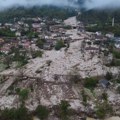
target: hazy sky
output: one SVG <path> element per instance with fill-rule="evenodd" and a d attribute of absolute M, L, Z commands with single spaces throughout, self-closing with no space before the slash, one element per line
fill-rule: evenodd
<path fill-rule="evenodd" d="M 9 8 L 15 6 L 22 6 L 29 7 L 34 6 L 38 5 L 36 6 L 49 5 L 64 6 L 69 6 L 76 7 L 80 5 L 74 3 L 78 0 L 0 0 L 0 9 L 4 9 Z M 84 0 L 84 7 L 87 9 L 97 9 L 112 8 L 120 8 L 120 0 Z"/>
<path fill-rule="evenodd" d="M 36 6 L 49 5 L 64 6 L 69 6 L 76 7 L 76 4 L 75 6 L 74 1 L 75 1 L 77 0 L 73 0 L 73 2 L 70 0 L 0 0 L 0 9 L 4 9 L 9 8 L 15 6 L 22 6 L 29 7 L 34 6 L 38 5 Z"/>
<path fill-rule="evenodd" d="M 120 0 L 86 0 L 85 5 L 86 8 L 89 9 L 99 9 L 112 8 L 120 8 Z"/>

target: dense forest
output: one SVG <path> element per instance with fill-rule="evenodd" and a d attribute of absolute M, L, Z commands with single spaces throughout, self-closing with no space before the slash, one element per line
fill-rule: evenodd
<path fill-rule="evenodd" d="M 77 19 L 79 19 L 85 22 L 86 23 L 92 24 L 99 23 L 103 24 L 107 23 L 111 23 L 112 18 L 114 17 L 115 18 L 115 22 L 118 23 L 120 23 L 120 10 L 91 10 L 87 11 L 83 10 L 81 15 L 77 17 L 79 18 Z"/>
<path fill-rule="evenodd" d="M 83 21 L 84 25 L 85 23 L 86 29 L 86 30 L 92 32 L 101 31 L 105 33 L 112 32 L 116 35 L 114 36 L 120 36 L 120 11 L 118 10 L 113 10 L 115 11 L 109 10 L 92 10 L 88 11 L 83 11 L 81 15 L 78 16 L 78 20 Z M 112 23 L 113 17 L 115 22 L 114 26 L 112 26 Z"/>
<path fill-rule="evenodd" d="M 54 18 L 65 19 L 71 16 L 77 15 L 76 14 L 76 13 L 74 9 L 70 8 L 63 8 L 52 6 L 42 6 L 44 7 L 39 7 L 27 8 L 21 7 L 17 8 L 13 8 L 3 11 L 0 12 L 0 22 L 4 22 L 11 21 L 12 23 L 13 18 L 29 17 L 37 17 L 35 16 L 41 17 L 45 17 L 47 16 L 49 18 Z"/>

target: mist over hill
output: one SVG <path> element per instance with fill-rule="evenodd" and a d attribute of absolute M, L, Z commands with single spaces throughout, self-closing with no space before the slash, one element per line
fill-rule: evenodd
<path fill-rule="evenodd" d="M 52 6 L 43 6 L 41 7 L 37 7 L 27 8 L 23 7 L 13 8 L 8 9 L 0 12 L 0 22 L 12 22 L 13 20 L 13 18 L 18 18 L 18 19 L 22 17 L 43 17 L 54 18 L 61 19 L 65 19 L 69 17 L 73 16 L 77 14 L 75 10 L 71 8 L 58 7 Z"/>
<path fill-rule="evenodd" d="M 1 0 L 0 6 L 0 10 L 3 10 L 15 7 L 23 7 L 28 8 L 36 6 L 38 6 L 41 7 L 39 6 L 50 5 L 60 7 L 66 6 L 73 7 L 74 7 L 74 8 L 78 6 L 76 3 L 77 3 L 77 0 Z"/>
<path fill-rule="evenodd" d="M 81 8 L 85 8 L 86 10 L 95 9 L 100 9 L 98 10 L 105 9 L 116 9 L 120 8 L 120 0 L 1 0 L 0 6 L 0 10 L 3 10 L 15 7 L 24 7 L 28 8 L 36 6 L 40 6 L 49 5 L 60 7 L 64 7 L 68 6 L 66 7 Z"/>

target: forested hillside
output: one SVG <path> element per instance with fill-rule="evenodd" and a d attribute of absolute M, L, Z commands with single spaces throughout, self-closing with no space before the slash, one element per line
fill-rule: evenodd
<path fill-rule="evenodd" d="M 77 15 L 76 14 L 76 13 L 74 9 L 70 8 L 62 8 L 50 6 L 44 6 L 42 7 L 25 8 L 23 7 L 16 8 L 12 8 L 5 11 L 1 11 L 0 14 L 0 22 L 5 22 L 9 21 L 9 22 L 13 20 L 13 18 L 29 17 L 37 17 L 35 16 L 41 17 L 45 17 L 47 16 L 49 18 L 54 18 L 65 19 L 71 16 Z"/>
<path fill-rule="evenodd" d="M 78 15 L 78 20 L 83 21 L 86 26 L 87 26 L 86 29 L 87 30 L 91 32 L 102 31 L 106 33 L 107 32 L 111 32 L 115 33 L 115 36 L 120 36 L 120 11 L 118 10 L 100 10 L 102 11 L 98 10 L 92 10 L 88 11 L 83 11 L 81 15 L 79 17 Z M 114 17 L 114 21 L 115 23 L 113 27 L 112 25 L 112 21 Z"/>
<path fill-rule="evenodd" d="M 115 18 L 115 22 L 118 23 L 120 23 L 120 11 L 118 10 L 113 11 L 115 10 L 91 10 L 89 11 L 82 11 L 82 13 L 79 17 L 79 19 L 87 23 L 91 23 L 96 24 L 94 23 L 99 23 L 99 22 L 104 24 L 110 22 L 112 21 L 110 20 L 114 17 Z"/>

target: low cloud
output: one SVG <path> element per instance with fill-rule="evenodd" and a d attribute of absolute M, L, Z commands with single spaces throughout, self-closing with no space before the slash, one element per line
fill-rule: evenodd
<path fill-rule="evenodd" d="M 85 0 L 84 5 L 85 8 L 89 10 L 90 9 L 116 9 L 120 8 L 120 0 Z"/>
<path fill-rule="evenodd" d="M 0 9 L 2 10 L 13 7 L 20 6 L 28 7 L 39 6 L 47 5 L 62 6 L 77 7 L 77 4 L 75 4 L 76 0 L 0 0 Z"/>
<path fill-rule="evenodd" d="M 120 0 L 4 0 L 0 0 L 0 10 L 2 10 L 13 7 L 19 6 L 30 7 L 37 6 L 50 5 L 62 7 L 66 6 L 71 7 L 78 8 L 78 7 L 82 8 L 83 7 L 88 10 L 93 9 L 113 9 L 120 8 Z M 79 1 L 80 4 L 78 4 L 78 1 Z"/>

